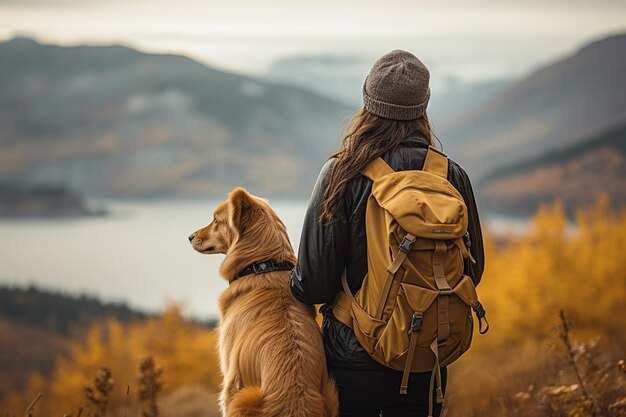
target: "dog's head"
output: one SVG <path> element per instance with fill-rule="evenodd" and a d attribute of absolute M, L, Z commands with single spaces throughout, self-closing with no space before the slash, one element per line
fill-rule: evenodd
<path fill-rule="evenodd" d="M 227 200 L 219 205 L 216 209 L 211 223 L 191 234 L 189 240 L 195 250 L 204 254 L 214 254 L 218 253 L 233 257 L 241 257 L 243 262 L 249 263 L 267 259 L 273 259 L 278 261 L 296 260 L 284 224 L 265 200 L 251 195 L 244 188 L 237 188 L 230 193 Z"/>

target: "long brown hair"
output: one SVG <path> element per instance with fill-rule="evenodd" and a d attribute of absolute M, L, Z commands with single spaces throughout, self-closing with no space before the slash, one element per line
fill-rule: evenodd
<path fill-rule="evenodd" d="M 348 182 L 359 174 L 371 161 L 397 146 L 402 140 L 415 131 L 419 131 L 429 143 L 432 143 L 432 134 L 431 127 L 426 114 L 419 119 L 407 121 L 394 120 L 381 118 L 361 108 L 353 117 L 344 133 L 339 149 L 330 155 L 329 159 L 336 158 L 327 188 L 325 190 L 319 213 L 319 221 L 328 222 L 332 220 L 339 207 L 340 202 L 344 195 Z"/>

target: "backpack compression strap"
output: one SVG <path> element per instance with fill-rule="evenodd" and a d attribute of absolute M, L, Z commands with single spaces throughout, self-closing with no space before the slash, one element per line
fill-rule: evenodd
<path fill-rule="evenodd" d="M 429 393 L 428 416 L 433 417 L 433 395 L 435 386 L 435 382 L 437 384 L 435 401 L 439 404 L 443 403 L 444 400 L 441 382 L 441 377 L 439 355 L 437 338 L 431 343 L 430 348 L 435 356 L 435 365 L 431 373 L 430 381 L 429 386 Z"/>
<path fill-rule="evenodd" d="M 385 281 L 385 285 L 380 294 L 380 298 L 377 305 L 377 309 L 375 315 L 376 319 L 382 320 L 383 313 L 387 298 L 397 272 L 407 256 L 412 246 L 416 241 L 416 237 L 408 232 L 403 238 L 399 246 L 398 251 L 387 269 L 388 274 Z"/>
<path fill-rule="evenodd" d="M 430 386 L 429 409 L 429 416 L 432 416 L 432 395 L 435 379 L 437 383 L 437 403 L 443 402 L 443 395 L 441 389 L 441 383 L 440 366 L 438 350 L 439 346 L 444 346 L 447 342 L 450 334 L 449 313 L 449 296 L 453 293 L 446 278 L 443 262 L 443 259 L 447 250 L 446 243 L 442 240 L 435 240 L 435 249 L 432 260 L 432 265 L 435 284 L 438 290 L 437 304 L 438 308 L 437 315 L 437 336 L 429 346 L 435 357 L 435 361 L 431 377 Z M 421 316 L 419 316 L 420 321 L 419 326 L 414 326 L 413 321 L 411 325 L 409 346 L 405 366 L 402 377 L 400 390 L 400 394 L 406 394 L 410 370 L 416 346 L 417 331 L 421 330 Z"/>
<path fill-rule="evenodd" d="M 432 263 L 434 278 L 438 291 L 437 304 L 438 302 L 438 343 L 440 346 L 446 344 L 450 334 L 449 313 L 448 309 L 449 305 L 449 296 L 453 293 L 447 280 L 444 268 L 443 260 L 447 250 L 445 241 L 441 240 L 435 240 L 435 250 L 433 254 Z"/>

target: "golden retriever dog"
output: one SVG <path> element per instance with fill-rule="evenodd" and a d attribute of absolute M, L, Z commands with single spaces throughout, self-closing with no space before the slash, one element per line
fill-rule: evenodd
<path fill-rule="evenodd" d="M 223 415 L 227 417 L 269 416 L 278 417 L 334 417 L 338 415 L 338 398 L 334 382 L 328 377 L 320 329 L 315 320 L 315 311 L 292 296 L 288 283 L 290 265 L 295 264 L 296 258 L 283 223 L 265 200 L 252 196 L 240 187 L 229 194 L 229 198 L 215 209 L 213 221 L 209 225 L 194 232 L 189 238 L 194 250 L 204 254 L 226 254 L 220 268 L 220 275 L 229 281 L 229 286 L 220 296 L 219 349 L 221 368 L 224 379 L 220 399 Z"/>

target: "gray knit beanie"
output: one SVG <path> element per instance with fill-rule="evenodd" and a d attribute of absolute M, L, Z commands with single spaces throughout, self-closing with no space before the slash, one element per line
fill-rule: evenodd
<path fill-rule="evenodd" d="M 429 82 L 430 74 L 425 65 L 414 55 L 406 51 L 397 49 L 384 55 L 375 62 L 363 85 L 363 95 L 364 109 L 371 113 L 383 118 L 398 120 L 412 120 L 417 119 L 424 115 L 430 96 Z"/>

